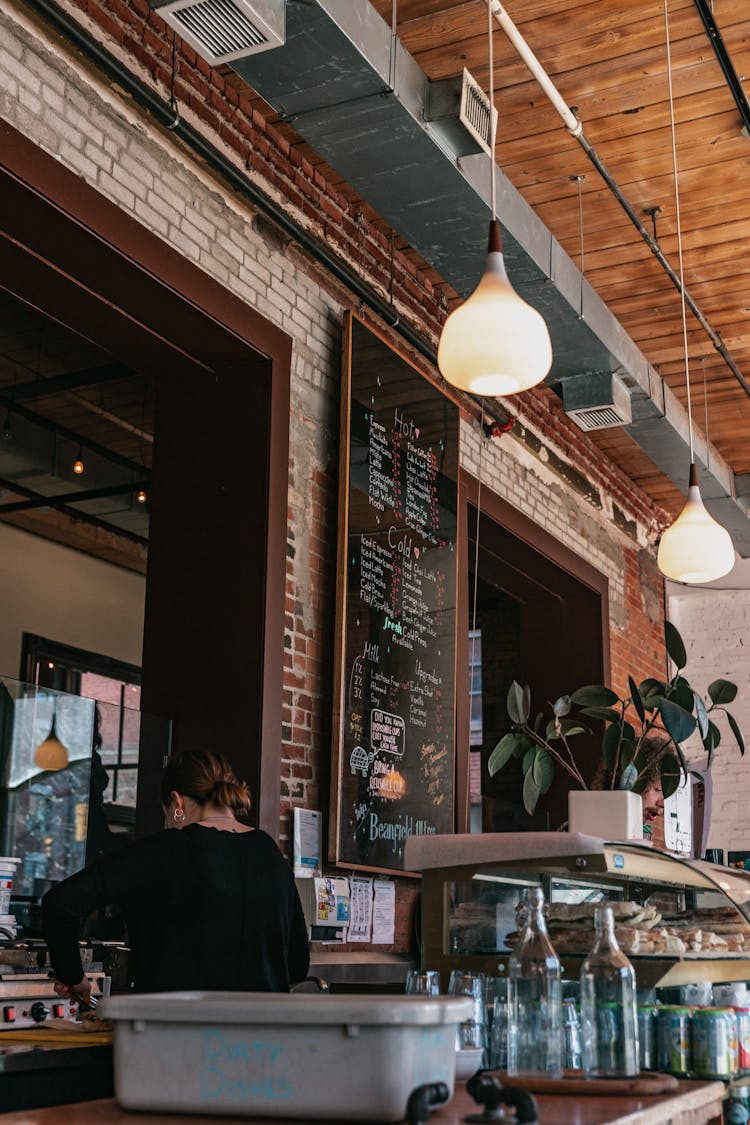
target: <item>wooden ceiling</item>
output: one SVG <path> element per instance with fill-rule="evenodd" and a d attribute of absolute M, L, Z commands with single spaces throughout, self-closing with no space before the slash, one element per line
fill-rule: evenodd
<path fill-rule="evenodd" d="M 680 294 L 575 139 L 569 133 L 501 29 L 494 28 L 495 102 L 499 115 L 496 155 L 499 167 L 539 215 L 684 406 L 687 400 Z M 503 6 L 581 123 L 586 137 L 679 274 L 664 0 L 504 0 Z M 750 140 L 742 131 L 742 119 L 693 0 L 668 0 L 668 7 L 684 276 L 687 290 L 722 340 L 745 380 L 750 381 Z M 389 25 L 395 9 L 398 36 L 431 80 L 459 76 L 465 67 L 488 89 L 486 0 L 370 0 Z M 750 472 L 750 398 L 688 308 L 687 337 L 694 426 L 709 437 L 736 475 Z M 655 501 L 674 516 L 681 510 L 685 497 L 623 430 L 616 428 L 593 432 L 588 436 Z M 223 75 L 333 184 L 378 227 L 388 229 L 367 204 L 228 66 Z M 713 15 L 737 75 L 750 74 L 750 10 L 747 0 L 712 0 Z M 395 245 L 453 302 L 455 293 L 396 233 Z"/>
<path fill-rule="evenodd" d="M 501 29 L 494 34 L 495 100 L 499 115 L 497 164 L 539 215 L 681 401 L 687 401 L 680 295 L 575 139 L 569 133 Z M 648 208 L 658 207 L 655 236 L 674 269 L 678 270 L 677 228 L 671 141 L 664 0 L 507 0 L 504 7 L 582 124 L 585 133 L 630 203 L 652 232 Z M 724 342 L 743 375 L 750 383 L 750 139 L 742 133 L 742 121 L 693 0 L 668 0 L 684 273 L 687 289 Z M 465 66 L 487 90 L 487 9 L 484 0 L 398 0 L 396 11 L 399 38 L 432 80 L 459 75 Z M 709 437 L 737 474 L 750 472 L 750 398 L 688 309 L 689 368 L 696 428 L 706 430 L 706 391 Z M 593 433 L 594 440 L 658 502 L 675 512 L 682 504 L 679 493 L 620 429 Z M 750 11 L 747 0 L 714 0 L 713 13 L 738 76 L 750 73 Z M 393 0 L 372 0 L 384 20 L 392 21 Z M 579 175 L 583 218 L 579 216 Z"/>

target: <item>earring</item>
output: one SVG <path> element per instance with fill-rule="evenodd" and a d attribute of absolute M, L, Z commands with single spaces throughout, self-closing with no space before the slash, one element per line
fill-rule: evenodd
<path fill-rule="evenodd" d="M 185 815 L 184 810 L 180 808 L 175 808 L 173 815 L 174 821 L 178 822 L 183 820 Z"/>

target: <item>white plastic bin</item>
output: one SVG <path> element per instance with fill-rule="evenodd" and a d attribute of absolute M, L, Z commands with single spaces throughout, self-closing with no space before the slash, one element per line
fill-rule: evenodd
<path fill-rule="evenodd" d="M 272 1117 L 298 1116 L 331 1121 L 402 1121 L 410 1093 L 421 1084 L 443 1082 L 454 1092 L 456 1026 L 472 1014 L 471 998 L 374 995 L 335 995 L 208 992 L 113 996 L 101 1002 L 97 1013 L 114 1021 L 115 1095 L 124 1109 Z"/>

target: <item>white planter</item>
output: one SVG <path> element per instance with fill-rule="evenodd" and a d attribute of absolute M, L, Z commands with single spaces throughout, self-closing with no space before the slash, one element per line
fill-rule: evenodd
<path fill-rule="evenodd" d="M 643 841 L 643 818 L 641 795 L 629 791 L 613 790 L 570 790 L 568 796 L 568 831 L 599 837 L 614 842 Z"/>

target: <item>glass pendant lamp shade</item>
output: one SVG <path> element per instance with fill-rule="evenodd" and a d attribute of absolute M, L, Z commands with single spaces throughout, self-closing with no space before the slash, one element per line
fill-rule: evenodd
<path fill-rule="evenodd" d="M 707 511 L 701 497 L 695 465 L 691 463 L 688 496 L 686 504 L 678 518 L 662 535 L 657 558 L 659 568 L 666 577 L 684 583 L 700 584 L 720 578 L 731 570 L 735 561 L 735 553 L 730 535 Z"/>
<path fill-rule="evenodd" d="M 56 721 L 53 715 L 51 728 L 47 738 L 37 746 L 34 756 L 34 762 L 41 769 L 47 771 L 57 771 L 66 767 L 69 761 L 68 751 L 58 738 L 56 730 Z"/>
<path fill-rule="evenodd" d="M 520 392 L 541 383 L 551 368 L 552 348 L 547 327 L 542 316 L 516 293 L 509 280 L 504 265 L 498 219 L 491 222 L 486 269 L 477 287 L 467 300 L 449 315 L 443 327 L 438 349 L 438 368 L 447 382 L 463 391 L 482 396 L 504 396 Z"/>

